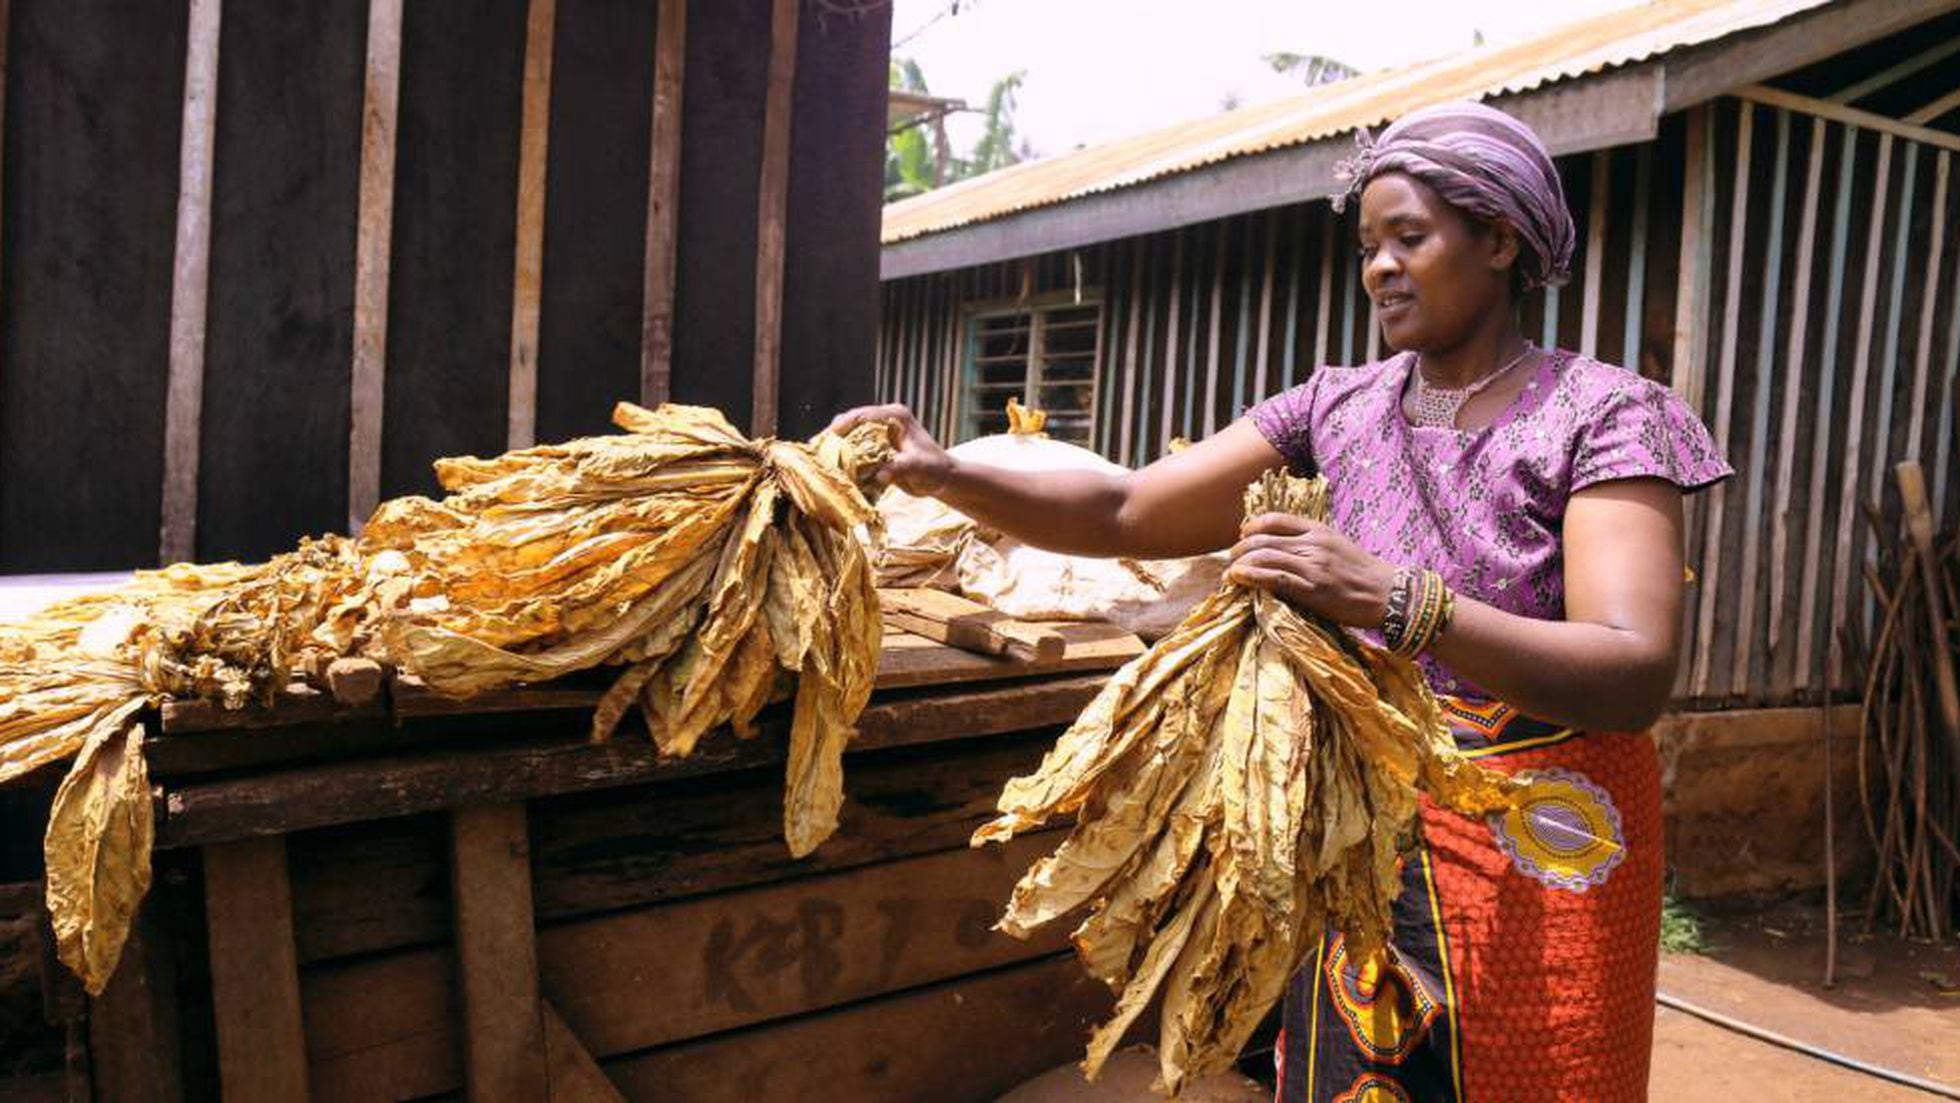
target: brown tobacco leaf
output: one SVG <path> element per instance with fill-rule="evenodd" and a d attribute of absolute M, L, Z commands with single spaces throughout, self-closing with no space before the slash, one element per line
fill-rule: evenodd
<path fill-rule="evenodd" d="M 1380 952 L 1388 937 L 1400 855 L 1424 794 L 1455 810 L 1479 814 L 1513 806 L 1519 786 L 1458 755 L 1437 701 L 1412 665 L 1262 593 L 1227 584 L 1196 608 L 1177 629 L 1116 674 L 1031 775 L 1008 782 L 998 804 L 999 817 L 976 832 L 973 843 L 999 842 L 1071 813 L 1077 820 L 1063 844 L 1032 867 L 1015 888 L 999 927 L 1018 937 L 1087 905 L 1072 939 L 1085 968 L 1119 993 L 1116 1013 L 1092 1037 L 1084 1065 L 1092 1078 L 1154 996 L 1162 995 L 1159 1088 L 1174 1096 L 1185 1082 L 1228 1067 L 1330 925 L 1343 932 L 1358 960 Z M 1325 517 L 1325 484 L 1273 472 L 1247 490 L 1246 510 Z"/>
<path fill-rule="evenodd" d="M 54 796 L 45 838 L 46 894 L 59 958 L 81 981 L 90 995 L 99 995 L 111 977 L 149 884 L 154 827 L 147 772 L 142 751 L 143 726 L 123 723 L 143 701 L 138 697 L 132 705 L 102 718 Z"/>
<path fill-rule="evenodd" d="M 73 758 L 47 831 L 48 896 L 62 959 L 96 992 L 110 975 L 148 881 L 151 823 L 136 713 L 171 696 L 211 699 L 230 707 L 268 700 L 294 677 L 319 681 L 334 660 L 358 655 L 407 670 L 439 692 L 462 696 L 611 665 L 622 673 L 594 712 L 593 737 L 605 739 L 637 704 L 662 754 L 688 755 L 706 732 L 728 723 L 745 738 L 768 703 L 795 696 L 785 779 L 784 838 L 794 855 L 806 855 L 835 830 L 842 793 L 842 754 L 870 692 L 882 628 L 861 531 L 878 523 L 860 485 L 891 453 L 888 427 L 877 423 L 805 443 L 746 438 L 714 410 L 668 404 L 654 411 L 621 403 L 614 420 L 627 432 L 436 464 L 446 499 L 402 498 L 381 504 L 357 540 L 325 536 L 261 564 L 180 565 L 140 573 L 129 587 L 63 602 L 21 624 L 0 626 L 0 782 Z"/>

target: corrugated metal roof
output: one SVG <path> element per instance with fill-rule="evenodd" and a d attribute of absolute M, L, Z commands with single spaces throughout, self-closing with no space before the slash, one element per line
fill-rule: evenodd
<path fill-rule="evenodd" d="M 1286 98 L 1003 169 L 885 207 L 881 241 L 889 244 L 1188 171 L 1228 159 L 1311 142 L 1360 128 L 1380 125 L 1423 106 L 1453 100 L 1510 94 L 1636 62 L 1769 24 L 1824 5 L 1829 0 L 1655 0 L 1555 28 L 1528 40 L 1473 49 L 1425 63 L 1363 75 Z"/>

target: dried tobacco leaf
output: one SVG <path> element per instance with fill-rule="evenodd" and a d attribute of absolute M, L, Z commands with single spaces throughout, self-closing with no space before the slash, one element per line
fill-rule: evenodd
<path fill-rule="evenodd" d="M 1032 774 L 1009 782 L 998 803 L 999 817 L 976 832 L 973 843 L 1000 842 L 1070 813 L 1077 821 L 1062 845 L 1031 868 L 1016 887 L 998 927 L 1018 938 L 1087 904 L 1089 911 L 1071 938 L 1086 969 L 1120 993 L 1115 1014 L 1091 1039 L 1084 1066 L 1092 1078 L 1152 997 L 1162 994 L 1159 1089 L 1175 1096 L 1185 1082 L 1228 1067 L 1330 925 L 1344 933 L 1356 958 L 1370 958 L 1386 945 L 1398 883 L 1397 862 L 1417 816 L 1420 793 L 1462 812 L 1481 814 L 1515 805 L 1519 785 L 1458 755 L 1436 699 L 1412 665 L 1266 595 L 1227 583 L 1194 610 L 1178 628 L 1116 674 Z M 1323 518 L 1325 483 L 1272 472 L 1246 491 L 1247 513 L 1284 512 Z"/>

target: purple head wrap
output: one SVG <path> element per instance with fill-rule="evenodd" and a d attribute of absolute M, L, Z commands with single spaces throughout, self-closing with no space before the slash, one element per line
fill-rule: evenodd
<path fill-rule="evenodd" d="M 1563 285 L 1568 279 L 1577 234 L 1552 157 L 1533 130 L 1506 113 L 1475 102 L 1440 104 L 1405 116 L 1372 140 L 1363 132 L 1356 137 L 1361 151 L 1336 170 L 1347 188 L 1333 199 L 1338 210 L 1377 176 L 1391 172 L 1405 172 L 1435 190 L 1444 201 L 1478 219 L 1503 219 L 1516 230 L 1524 247 L 1518 263 L 1526 288 Z"/>

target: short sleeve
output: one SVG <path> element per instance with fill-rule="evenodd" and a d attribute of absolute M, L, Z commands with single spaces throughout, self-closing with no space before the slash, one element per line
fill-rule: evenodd
<path fill-rule="evenodd" d="M 1640 379 L 1608 396 L 1588 425 L 1582 428 L 1575 443 L 1570 490 L 1575 492 L 1591 485 L 1620 479 L 1662 478 L 1689 492 L 1701 490 L 1735 474 L 1700 419 L 1671 389 L 1649 380 Z"/>
<path fill-rule="evenodd" d="M 1247 415 L 1264 437 L 1285 459 L 1296 474 L 1309 475 L 1316 473 L 1318 468 L 1313 456 L 1311 433 L 1314 401 L 1320 379 L 1326 374 L 1324 370 L 1312 373 L 1306 381 L 1253 406 Z"/>

